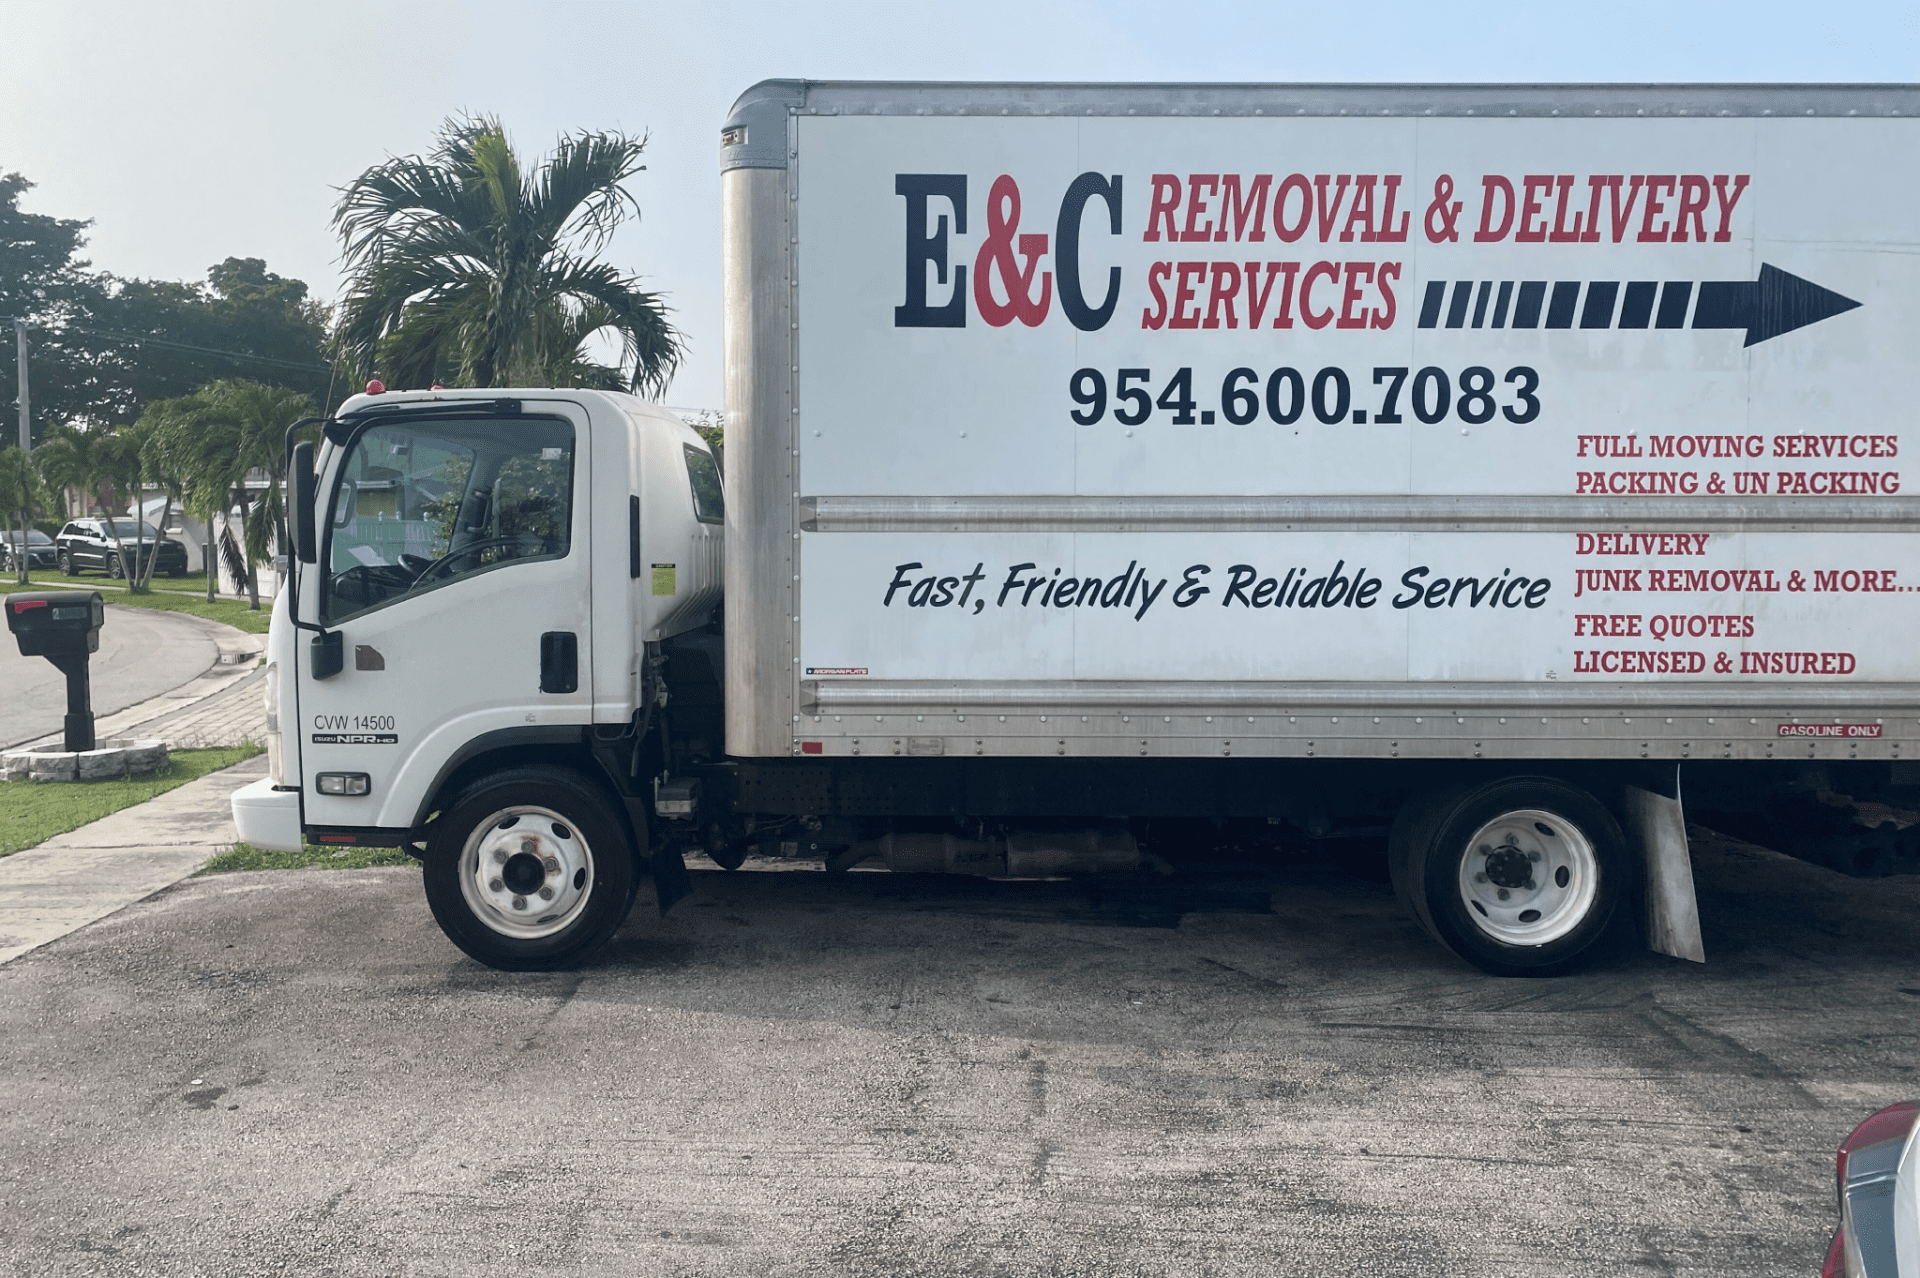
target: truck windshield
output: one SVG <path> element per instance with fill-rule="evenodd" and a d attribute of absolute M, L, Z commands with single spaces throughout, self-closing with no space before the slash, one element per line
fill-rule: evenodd
<path fill-rule="evenodd" d="M 572 511 L 574 432 L 570 423 L 548 417 L 400 421 L 371 427 L 358 436 L 337 474 L 330 508 L 323 613 L 331 623 L 476 573 L 565 556 L 569 552 Z"/>

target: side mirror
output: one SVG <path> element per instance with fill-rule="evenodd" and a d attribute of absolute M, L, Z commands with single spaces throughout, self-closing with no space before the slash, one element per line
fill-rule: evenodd
<path fill-rule="evenodd" d="M 314 463 L 314 445 L 307 440 L 294 445 L 291 466 L 293 494 L 291 527 L 295 553 L 301 563 L 317 562 L 317 540 L 314 508 L 317 492 L 317 480 Z"/>

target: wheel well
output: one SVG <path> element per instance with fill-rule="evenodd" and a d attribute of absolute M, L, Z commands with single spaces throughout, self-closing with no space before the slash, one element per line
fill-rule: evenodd
<path fill-rule="evenodd" d="M 522 741 L 487 746 L 453 762 L 429 792 L 430 796 L 415 820 L 415 829 L 426 826 L 457 794 L 484 776 L 519 766 L 533 765 L 565 768 L 599 791 L 621 822 L 634 856 L 644 863 L 648 852 L 638 834 L 631 800 L 621 794 L 585 743 L 577 737 L 566 741 Z"/>

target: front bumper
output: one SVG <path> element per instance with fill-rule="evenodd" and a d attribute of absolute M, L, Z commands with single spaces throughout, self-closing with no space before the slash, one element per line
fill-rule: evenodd
<path fill-rule="evenodd" d="M 301 821 L 300 792 L 295 789 L 275 789 L 271 778 L 262 778 L 234 792 L 231 801 L 235 825 L 241 840 L 255 847 L 273 851 L 298 852 L 303 848 Z"/>

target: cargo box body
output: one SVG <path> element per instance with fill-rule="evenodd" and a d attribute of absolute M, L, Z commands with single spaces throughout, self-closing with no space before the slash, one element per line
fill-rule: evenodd
<path fill-rule="evenodd" d="M 726 741 L 733 757 L 1896 759 L 1920 727 L 1918 509 L 1903 467 L 1914 446 L 1912 352 L 1920 348 L 1920 93 L 1905 87 L 1421 87 L 920 85 L 766 82 L 741 97 L 722 137 L 727 371 Z"/>

